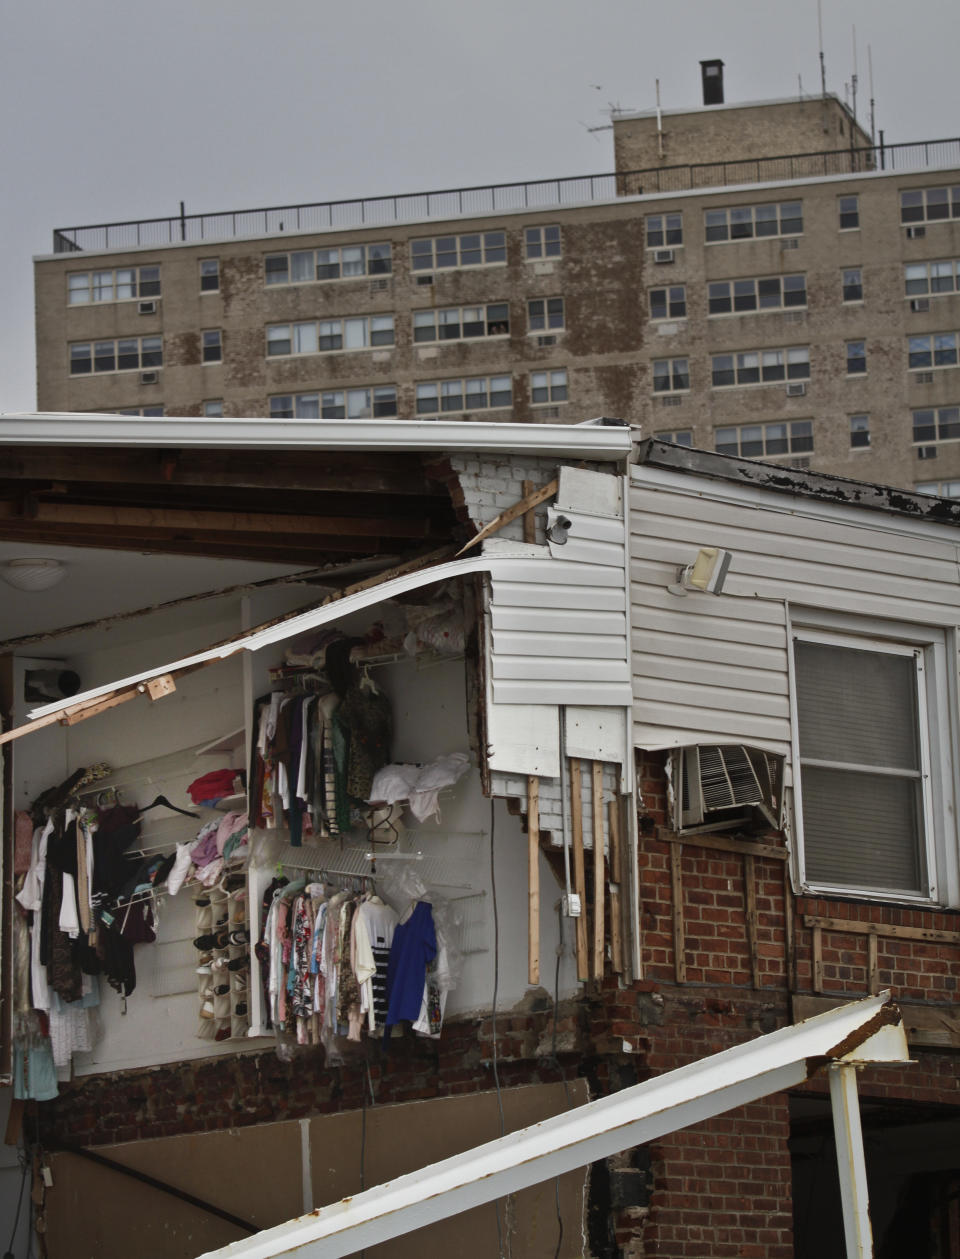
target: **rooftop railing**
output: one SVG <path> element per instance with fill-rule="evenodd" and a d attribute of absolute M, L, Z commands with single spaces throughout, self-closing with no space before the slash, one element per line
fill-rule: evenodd
<path fill-rule="evenodd" d="M 199 214 L 181 214 L 168 217 L 59 228 L 53 231 L 54 253 L 93 251 L 222 240 L 243 237 L 375 226 L 407 220 L 441 219 L 467 215 L 544 209 L 609 200 L 622 196 L 692 191 L 759 182 L 775 182 L 879 171 L 912 171 L 960 164 L 960 138 L 956 138 L 709 163 L 704 163 L 372 197 Z"/>

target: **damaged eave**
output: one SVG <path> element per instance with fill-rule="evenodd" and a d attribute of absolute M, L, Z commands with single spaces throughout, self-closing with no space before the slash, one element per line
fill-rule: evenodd
<path fill-rule="evenodd" d="M 796 469 L 758 460 L 745 459 L 677 445 L 654 438 L 649 438 L 637 445 L 634 462 L 639 465 L 672 470 L 823 502 L 862 508 L 931 523 L 960 526 L 960 501 L 941 498 L 828 474 Z"/>
<path fill-rule="evenodd" d="M 268 1259 L 296 1254 L 304 1259 L 337 1259 L 541 1182 L 803 1082 L 823 1064 L 848 1066 L 864 1062 L 905 1062 L 909 1060 L 899 1012 L 884 993 L 785 1028 L 600 1099 L 333 1204 L 201 1257 L 203 1259 Z"/>

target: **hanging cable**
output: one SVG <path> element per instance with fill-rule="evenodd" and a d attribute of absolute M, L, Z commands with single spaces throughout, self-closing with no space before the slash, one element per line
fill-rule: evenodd
<path fill-rule="evenodd" d="M 22 1166 L 22 1171 L 20 1187 L 18 1195 L 16 1211 L 8 1247 L 2 1259 L 14 1259 L 14 1246 L 17 1234 L 26 1179 L 30 1164 L 25 1149 L 18 1152 L 18 1158 Z"/>

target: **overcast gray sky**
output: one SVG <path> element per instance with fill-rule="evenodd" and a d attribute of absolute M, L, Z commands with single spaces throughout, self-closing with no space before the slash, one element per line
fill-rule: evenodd
<path fill-rule="evenodd" d="M 658 77 L 664 109 L 699 105 L 699 59 L 724 59 L 727 102 L 786 96 L 819 90 L 817 0 L 426 0 L 164 0 L 0 0 L 0 213 L 0 411 L 31 410 L 35 405 L 31 255 L 50 251 L 53 227 L 176 214 L 181 198 L 190 213 L 610 170 L 612 133 L 588 131 L 608 121 L 609 107 L 651 109 Z M 858 115 L 868 120 L 868 44 L 871 48 L 877 125 L 891 142 L 960 135 L 956 64 L 960 17 L 958 0 L 822 0 L 828 88 L 843 96 L 853 70 L 853 26 L 857 27 Z"/>

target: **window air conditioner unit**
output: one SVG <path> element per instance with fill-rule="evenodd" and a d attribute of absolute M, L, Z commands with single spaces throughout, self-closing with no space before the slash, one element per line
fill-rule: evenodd
<path fill-rule="evenodd" d="M 811 461 L 809 457 L 796 457 L 789 460 L 789 466 L 795 468 L 803 470 L 809 469 L 811 465 Z"/>
<path fill-rule="evenodd" d="M 153 385 L 159 383 L 160 374 L 157 370 L 141 371 L 139 379 L 141 385 Z"/>
<path fill-rule="evenodd" d="M 919 384 L 932 384 L 934 380 L 934 376 L 932 371 L 922 371 L 915 374 L 915 381 Z"/>
<path fill-rule="evenodd" d="M 797 249 L 799 245 L 799 240 L 796 238 L 784 238 L 781 242 L 781 250 L 788 250 Z"/>
<path fill-rule="evenodd" d="M 547 406 L 545 407 L 539 407 L 536 413 L 539 418 L 559 418 L 559 407 L 555 406 Z"/>
<path fill-rule="evenodd" d="M 542 335 L 537 337 L 537 345 L 543 347 L 556 345 L 558 339 L 553 335 Z"/>
<path fill-rule="evenodd" d="M 376 279 L 370 281 L 370 292 L 375 293 L 388 290 L 389 282 L 386 278 Z"/>
<path fill-rule="evenodd" d="M 907 227 L 906 235 L 910 239 L 917 239 L 925 237 L 926 233 L 926 227 L 923 225 L 916 225 Z"/>
<path fill-rule="evenodd" d="M 917 448 L 917 458 L 921 460 L 935 459 L 937 456 L 937 446 L 921 446 Z"/>
<path fill-rule="evenodd" d="M 791 397 L 805 396 L 806 392 L 806 382 L 791 382 L 786 385 L 786 396 Z"/>
<path fill-rule="evenodd" d="M 806 311 L 788 311 L 784 313 L 784 322 L 793 323 L 802 323 L 806 317 Z"/>
<path fill-rule="evenodd" d="M 655 263 L 662 264 L 667 264 L 675 262 L 675 252 L 673 248 L 667 249 L 659 249 L 654 251 L 653 259 Z"/>
<path fill-rule="evenodd" d="M 158 309 L 158 302 L 155 300 L 145 300 L 138 303 L 138 314 L 145 315 L 156 314 Z"/>
<path fill-rule="evenodd" d="M 421 275 L 417 277 L 417 284 L 420 286 L 429 286 L 434 284 L 434 277 L 431 275 Z"/>
<path fill-rule="evenodd" d="M 930 309 L 930 303 L 928 298 L 916 298 L 911 300 L 910 305 L 911 312 L 928 312 Z"/>
<path fill-rule="evenodd" d="M 675 396 L 664 396 L 661 400 L 662 406 L 678 406 L 682 404 L 682 398 L 678 396 L 674 397 Z"/>
<path fill-rule="evenodd" d="M 782 808 L 783 760 L 781 756 L 743 745 L 695 745 L 677 749 L 673 754 L 672 781 L 674 824 L 676 830 L 738 828 L 761 830 L 780 828 Z"/>

